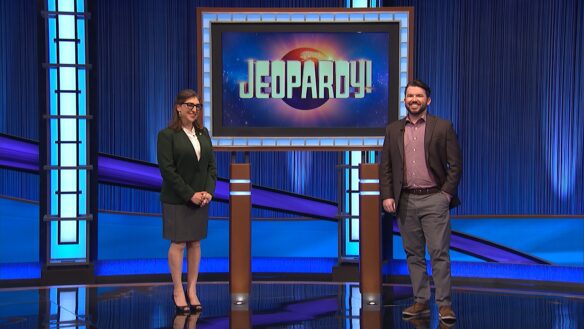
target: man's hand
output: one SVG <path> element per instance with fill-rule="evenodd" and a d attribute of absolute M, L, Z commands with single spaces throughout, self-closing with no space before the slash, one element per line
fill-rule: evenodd
<path fill-rule="evenodd" d="M 388 213 L 395 213 L 396 209 L 395 199 L 391 198 L 390 198 L 383 200 L 383 209 Z"/>

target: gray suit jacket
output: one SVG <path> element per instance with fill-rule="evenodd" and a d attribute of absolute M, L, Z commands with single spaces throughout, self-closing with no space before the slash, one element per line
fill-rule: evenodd
<path fill-rule="evenodd" d="M 449 208 L 455 207 L 461 203 L 456 193 L 462 172 L 462 162 L 459 144 L 451 123 L 428 113 L 426 117 L 426 128 L 424 141 L 426 164 L 431 174 L 436 181 L 439 188 L 443 191 L 453 196 Z M 386 129 L 380 168 L 380 192 L 382 200 L 394 198 L 398 207 L 402 188 L 404 173 L 404 134 L 406 122 L 405 118 L 389 124 Z"/>

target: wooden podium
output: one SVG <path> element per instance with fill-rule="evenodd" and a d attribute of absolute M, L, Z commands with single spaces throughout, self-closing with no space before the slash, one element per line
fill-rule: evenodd
<path fill-rule="evenodd" d="M 232 309 L 236 309 L 247 310 L 249 306 L 249 298 L 251 286 L 251 196 L 250 163 L 234 163 L 233 160 L 230 166 L 229 227 L 229 261 L 231 304 Z"/>
<path fill-rule="evenodd" d="M 362 301 L 362 306 L 365 309 L 378 310 L 381 308 L 381 288 L 382 284 L 381 271 L 381 210 L 379 186 L 379 165 L 363 163 L 359 165 L 359 231 L 360 289 Z"/>
<path fill-rule="evenodd" d="M 230 312 L 229 323 L 229 329 L 252 329 L 251 315 L 251 311 L 248 309 L 236 309 L 232 307 Z"/>

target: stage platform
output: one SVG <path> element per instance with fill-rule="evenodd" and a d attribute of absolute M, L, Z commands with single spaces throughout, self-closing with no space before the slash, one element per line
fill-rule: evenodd
<path fill-rule="evenodd" d="M 0 289 L 0 328 L 192 328 L 202 329 L 211 328 L 272 328 L 285 329 L 311 328 L 320 329 L 334 328 L 353 329 L 362 328 L 369 329 L 371 325 L 363 326 L 364 319 L 358 283 L 302 282 L 254 282 L 251 295 L 250 312 L 231 311 L 228 282 L 203 282 L 198 287 L 198 293 L 204 307 L 203 313 L 189 316 L 175 316 L 171 299 L 172 285 L 164 283 L 16 288 Z M 470 286 L 456 286 L 453 290 L 453 307 L 458 316 L 458 322 L 450 328 L 498 328 L 584 328 L 584 293 L 579 289 L 575 292 L 560 290 L 555 291 L 519 288 L 482 288 Z M 380 311 L 367 311 L 368 320 L 378 318 L 376 328 L 447 328 L 438 321 L 436 304 L 431 304 L 432 312 L 429 318 L 407 321 L 402 319 L 401 311 L 412 302 L 410 285 L 402 284 L 384 285 L 383 304 Z"/>

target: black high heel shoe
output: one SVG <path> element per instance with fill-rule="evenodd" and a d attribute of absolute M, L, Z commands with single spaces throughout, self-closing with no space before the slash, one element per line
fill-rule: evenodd
<path fill-rule="evenodd" d="M 186 315 L 190 314 L 191 308 L 189 305 L 179 306 L 176 303 L 174 298 L 174 294 L 171 294 L 171 298 L 175 307 L 176 314 L 179 315 Z"/>
<path fill-rule="evenodd" d="M 201 304 L 196 304 L 194 305 L 190 305 L 191 311 L 191 312 L 195 313 L 199 313 L 203 311 L 203 308 Z"/>
<path fill-rule="evenodd" d="M 194 304 L 194 305 L 190 303 L 190 300 L 187 293 L 185 291 L 185 297 L 188 304 L 189 304 L 191 314 L 192 313 L 198 313 L 203 311 L 203 308 L 201 304 Z"/>

